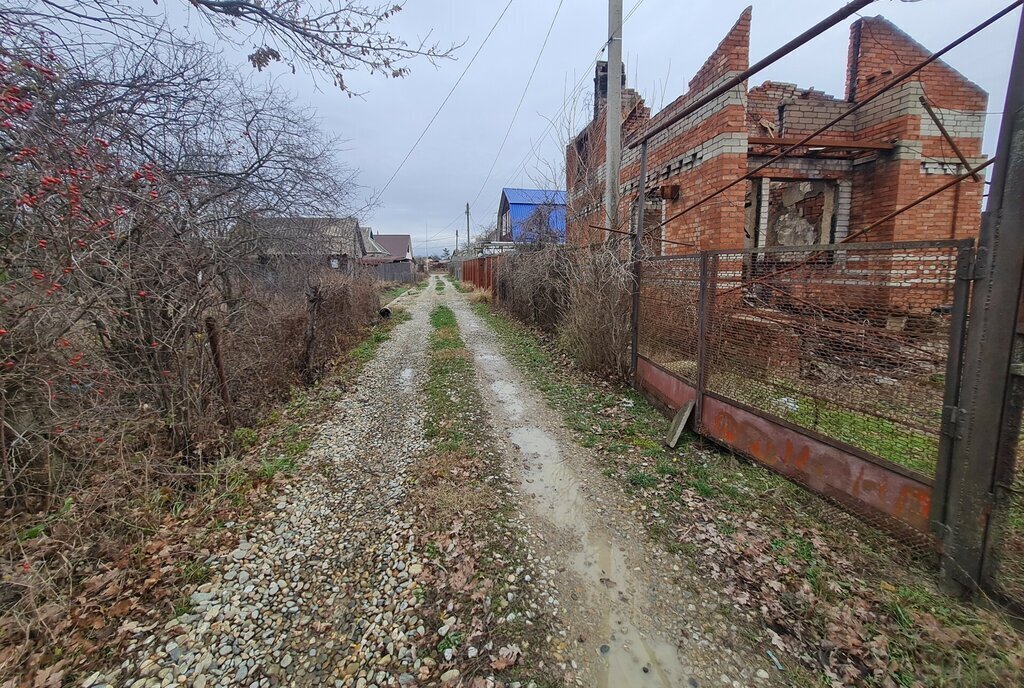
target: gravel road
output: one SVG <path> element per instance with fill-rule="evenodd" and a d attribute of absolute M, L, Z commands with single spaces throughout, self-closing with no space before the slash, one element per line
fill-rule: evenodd
<path fill-rule="evenodd" d="M 408 685 L 435 675 L 431 660 L 417 657 L 417 641 L 426 634 L 414 589 L 424 564 L 406 502 L 407 470 L 414 457 L 428 447 L 422 433 L 423 410 L 417 382 L 424 375 L 429 303 L 422 295 L 405 299 L 413 318 L 397 327 L 362 372 L 354 390 L 339 402 L 332 417 L 323 427 L 292 480 L 256 523 L 224 524 L 243 533 L 236 548 L 210 559 L 214 578 L 191 594 L 192 610 L 168 622 L 161 634 L 137 639 L 134 655 L 105 677 L 98 676 L 86 685 L 161 686 L 377 686 Z"/>
<path fill-rule="evenodd" d="M 211 579 L 191 592 L 191 609 L 169 621 L 158 633 L 139 633 L 118 665 L 83 682 L 83 688 L 101 687 L 328 686 L 344 687 L 501 686 L 500 680 L 485 676 L 466 682 L 450 649 L 439 657 L 435 646 L 448 627 L 434 628 L 426 619 L 448 617 L 444 607 L 427 609 L 419 583 L 430 585 L 428 548 L 416 519 L 413 464 L 431 450 L 423 432 L 429 313 L 438 302 L 452 306 L 474 360 L 484 400 L 479 431 L 492 434 L 505 463 L 502 493 L 523 508 L 513 520 L 526 525 L 503 536 L 507 548 L 514 540 L 534 568 L 508 573 L 511 581 L 522 575 L 529 608 L 547 616 L 549 654 L 538 647 L 523 655 L 523 662 L 550 660 L 568 685 L 614 688 L 766 684 L 767 674 L 737 651 L 711 644 L 699 626 L 710 617 L 700 611 L 719 603 L 715 598 L 697 596 L 673 582 L 682 574 L 672 558 L 646 544 L 644 534 L 598 474 L 598 460 L 573 442 L 557 417 L 496 347 L 493 334 L 452 287 L 436 291 L 437 277 L 425 290 L 402 299 L 412 318 L 397 326 L 322 428 L 292 478 L 253 521 L 223 524 L 240 537 L 235 548 L 210 557 Z M 531 688 L 512 681 L 508 688 Z"/>

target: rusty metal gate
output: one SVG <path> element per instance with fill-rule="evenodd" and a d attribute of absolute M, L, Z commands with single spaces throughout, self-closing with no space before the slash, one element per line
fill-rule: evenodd
<path fill-rule="evenodd" d="M 640 267 L 636 384 L 644 393 L 672 411 L 693 400 L 696 431 L 887 527 L 933 543 L 933 523 L 942 521 L 951 448 L 949 409 L 956 408 L 974 241 L 855 244 L 708 252 L 646 260 Z"/>

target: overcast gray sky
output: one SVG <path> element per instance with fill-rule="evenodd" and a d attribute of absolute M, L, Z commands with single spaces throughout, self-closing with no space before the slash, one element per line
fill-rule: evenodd
<path fill-rule="evenodd" d="M 380 233 L 411 233 L 418 254 L 426 241 L 431 254 L 454 246 L 456 227 L 465 240 L 464 204 L 472 202 L 473 234 L 494 222 L 501 187 L 554 183 L 561 189 L 563 148 L 569 131 L 578 129 L 589 117 L 593 61 L 607 36 L 607 3 L 600 0 L 564 0 L 530 88 L 489 179 L 485 181 L 557 8 L 558 0 L 515 0 L 435 123 L 365 220 Z M 465 43 L 454 59 L 434 66 L 425 61 L 413 63 L 411 76 L 395 80 L 354 73 L 346 81 L 364 96 L 353 99 L 304 75 L 287 75 L 279 68 L 276 84 L 293 91 L 297 100 L 316 109 L 326 129 L 346 139 L 345 162 L 359 169 L 364 198 L 371 197 L 386 184 L 491 27 L 508 0 L 409 0 L 391 23 L 395 33 L 412 42 L 425 35 L 443 43 Z M 746 6 L 753 5 L 751 57 L 752 63 L 846 3 L 841 0 L 624 0 L 625 14 L 632 13 L 624 25 L 623 42 L 628 85 L 637 88 L 655 112 L 684 91 L 689 80 Z M 934 51 L 1008 4 L 1009 0 L 924 0 L 914 3 L 880 0 L 868 8 L 868 14 L 885 16 Z M 834 95 L 843 96 L 850 19 L 764 72 L 751 83 L 772 79 L 816 87 Z M 1019 16 L 1016 12 L 951 54 L 946 61 L 990 92 L 990 112 L 1002 110 L 1010 59 Z M 990 114 L 986 150 L 993 151 L 999 117 Z M 582 79 L 582 95 L 567 100 Z"/>

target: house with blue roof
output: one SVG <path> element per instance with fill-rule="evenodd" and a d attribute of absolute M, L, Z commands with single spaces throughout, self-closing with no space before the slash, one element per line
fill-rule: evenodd
<path fill-rule="evenodd" d="M 566 234 L 566 192 L 561 190 L 552 190 L 503 188 L 500 200 L 497 223 L 499 240 L 520 243 L 564 243 Z"/>

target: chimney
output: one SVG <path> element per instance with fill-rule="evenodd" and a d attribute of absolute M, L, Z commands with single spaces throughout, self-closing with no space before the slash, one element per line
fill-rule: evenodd
<path fill-rule="evenodd" d="M 607 61 L 598 61 L 595 66 L 594 89 L 594 119 L 596 119 L 600 111 L 601 107 L 607 100 L 608 86 L 608 66 Z M 625 90 L 626 82 L 626 70 L 624 62 L 622 66 L 621 83 L 622 89 Z"/>

